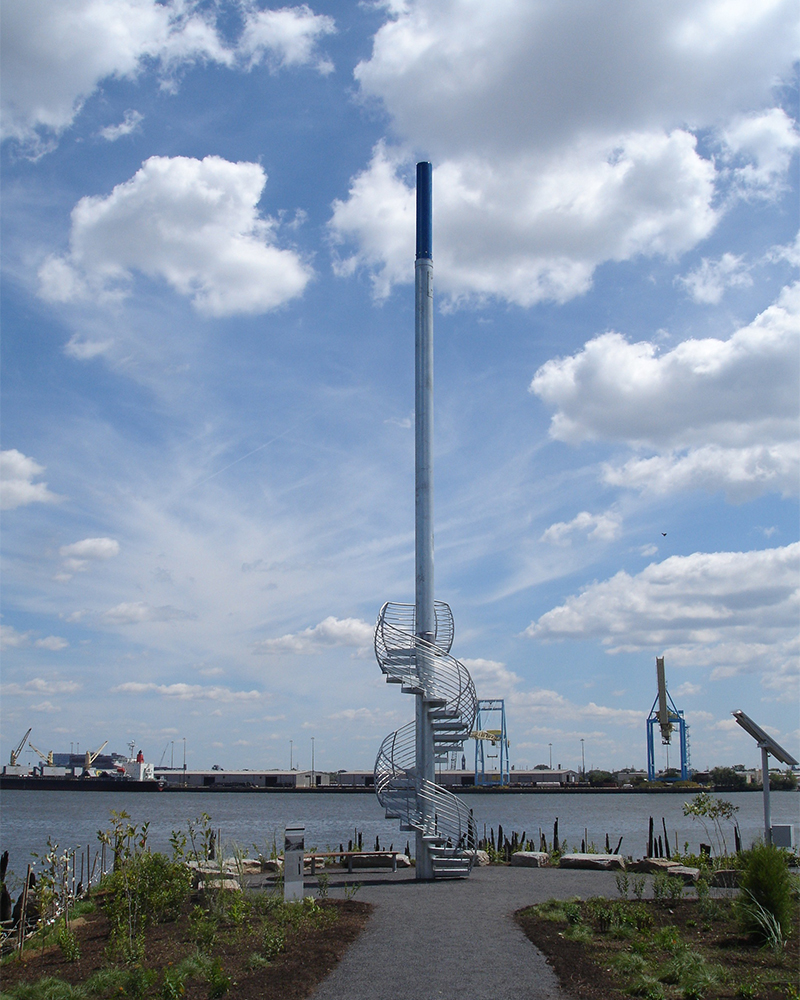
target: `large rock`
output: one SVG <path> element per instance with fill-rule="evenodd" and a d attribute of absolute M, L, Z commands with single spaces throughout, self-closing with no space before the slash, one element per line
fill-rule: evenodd
<path fill-rule="evenodd" d="M 208 879 L 199 883 L 198 887 L 199 891 L 221 890 L 230 891 L 241 891 L 241 885 L 237 879 L 229 878 L 218 878 L 216 879 Z"/>
<path fill-rule="evenodd" d="M 692 884 L 696 882 L 699 876 L 699 869 L 678 864 L 673 866 L 666 872 L 673 877 L 679 877 L 683 879 L 684 883 L 688 884 Z"/>
<path fill-rule="evenodd" d="M 382 868 L 386 867 L 391 868 L 393 864 L 391 855 L 381 852 L 361 852 L 352 854 L 352 868 Z M 397 867 L 410 867 L 411 862 L 407 855 L 403 854 L 396 854 L 396 861 Z M 347 859 L 343 859 L 344 864 L 347 864 Z"/>
<path fill-rule="evenodd" d="M 620 855 L 606 854 L 575 853 L 562 855 L 559 862 L 559 868 L 566 868 L 594 870 L 624 870 L 626 866 L 624 857 Z"/>
<path fill-rule="evenodd" d="M 637 873 L 642 873 L 653 874 L 660 871 L 664 871 L 668 873 L 674 868 L 679 866 L 679 862 L 663 858 L 653 858 L 645 857 L 628 865 L 628 870 Z"/>
<path fill-rule="evenodd" d="M 537 868 L 549 865 L 549 856 L 547 852 L 525 851 L 518 851 L 511 855 L 510 862 L 511 866 L 516 866 Z"/>

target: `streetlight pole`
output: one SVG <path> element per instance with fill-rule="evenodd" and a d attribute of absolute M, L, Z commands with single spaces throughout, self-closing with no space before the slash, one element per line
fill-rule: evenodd
<path fill-rule="evenodd" d="M 186 737 L 183 737 L 183 780 L 184 786 L 186 783 Z"/>
<path fill-rule="evenodd" d="M 552 772 L 552 743 L 548 743 L 549 751 L 549 767 Z"/>
<path fill-rule="evenodd" d="M 582 766 L 581 771 L 582 779 L 586 780 L 585 779 L 585 753 L 584 738 L 580 738 L 581 748 L 581 752 Z"/>

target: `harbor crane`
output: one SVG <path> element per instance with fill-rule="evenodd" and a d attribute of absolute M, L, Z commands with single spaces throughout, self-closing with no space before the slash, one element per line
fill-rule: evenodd
<path fill-rule="evenodd" d="M 40 750 L 30 741 L 28 741 L 31 748 L 39 757 L 42 764 L 49 766 L 53 766 L 54 757 L 52 749 L 45 754 Z"/>
<path fill-rule="evenodd" d="M 475 728 L 470 734 L 470 738 L 475 740 L 475 785 L 498 784 L 502 786 L 510 784 L 509 763 L 508 753 L 509 743 L 507 736 L 504 699 L 478 699 Z M 486 770 L 486 757 L 499 759 L 499 771 Z M 495 754 L 486 753 L 485 748 L 486 742 L 500 751 Z"/>
<path fill-rule="evenodd" d="M 32 730 L 31 726 L 25 734 L 22 739 L 15 748 L 11 750 L 10 757 L 10 764 L 12 767 L 17 765 L 19 756 L 25 745 Z"/>
<path fill-rule="evenodd" d="M 680 757 L 680 780 L 686 781 L 690 779 L 689 766 L 689 749 L 688 730 L 683 711 L 679 711 L 667 689 L 665 674 L 664 656 L 656 658 L 657 694 L 646 722 L 647 738 L 647 751 L 648 781 L 654 781 L 656 776 L 655 763 L 654 730 L 656 725 L 660 727 L 662 745 L 670 746 L 675 727 L 679 729 Z M 667 776 L 665 780 L 674 780 Z"/>
<path fill-rule="evenodd" d="M 106 740 L 99 748 L 96 752 L 85 751 L 84 769 L 88 771 L 102 751 L 108 744 L 108 740 Z"/>

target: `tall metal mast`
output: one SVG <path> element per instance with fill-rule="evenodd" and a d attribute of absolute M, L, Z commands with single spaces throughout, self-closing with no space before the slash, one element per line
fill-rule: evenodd
<path fill-rule="evenodd" d="M 433 272 L 432 249 L 432 164 L 420 161 L 417 165 L 416 190 L 415 330 L 415 629 L 418 636 L 430 643 L 434 642 L 436 629 L 434 600 L 433 474 Z M 423 693 L 416 694 L 416 765 L 418 781 L 435 781 L 435 765 L 433 732 Z M 416 878 L 430 880 L 433 876 L 433 863 L 429 844 L 418 829 L 416 836 Z M 433 666 L 426 651 L 417 647 L 417 670 L 423 680 L 432 674 Z M 424 810 L 431 806 L 425 796 L 420 801 Z"/>

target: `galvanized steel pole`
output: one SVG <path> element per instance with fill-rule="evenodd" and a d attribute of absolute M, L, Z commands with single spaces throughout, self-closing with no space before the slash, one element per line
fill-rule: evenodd
<path fill-rule="evenodd" d="M 435 639 L 433 503 L 433 274 L 432 251 L 432 167 L 429 162 L 417 163 L 415 294 L 415 608 L 416 634 L 430 643 Z M 417 694 L 416 699 L 416 758 L 417 780 L 435 782 L 433 734 L 424 694 Z M 433 879 L 433 865 L 430 850 L 422 831 L 418 830 L 416 837 L 416 879 Z M 417 649 L 418 671 L 427 690 L 430 674 L 426 654 Z M 431 808 L 426 795 L 418 799 L 423 815 L 423 828 L 433 829 L 435 818 L 424 816 Z"/>
<path fill-rule="evenodd" d="M 769 754 L 767 746 L 761 745 L 762 773 L 762 787 L 764 819 L 764 831 L 765 829 L 764 841 L 766 845 L 772 844 L 771 819 L 770 796 L 769 769 Z"/>

